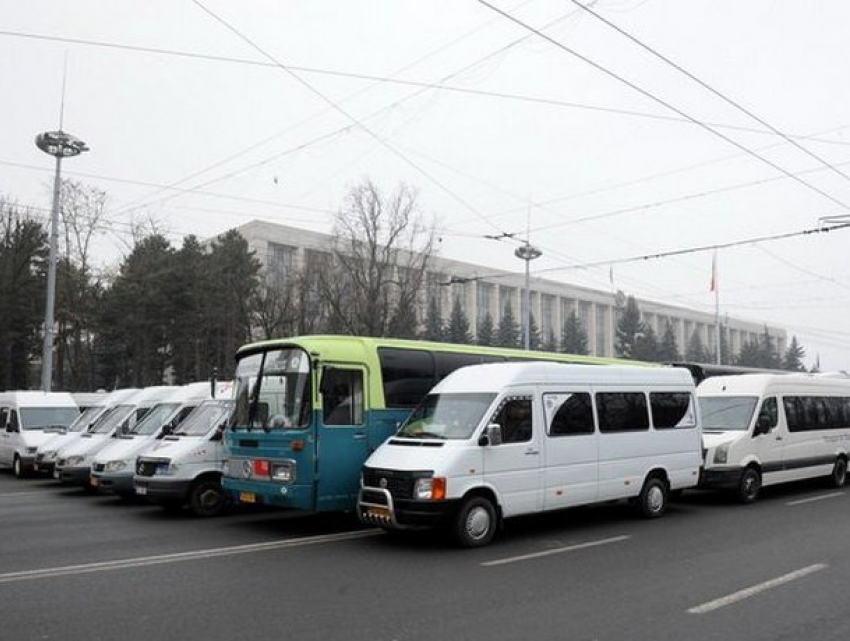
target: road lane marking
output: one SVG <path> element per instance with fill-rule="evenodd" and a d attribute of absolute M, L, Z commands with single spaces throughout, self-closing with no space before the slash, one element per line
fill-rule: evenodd
<path fill-rule="evenodd" d="M 721 598 L 690 608 L 687 612 L 691 614 L 704 614 L 741 601 L 756 595 L 767 590 L 772 589 L 822 570 L 826 569 L 829 565 L 822 563 L 818 563 L 795 571 L 736 592 Z"/>
<path fill-rule="evenodd" d="M 242 545 L 191 551 L 84 564 L 15 572 L 0 574 L 0 584 L 109 571 L 222 557 L 251 553 L 337 542 L 377 535 L 381 532 L 377 530 L 367 530 L 296 538 Z"/>
<path fill-rule="evenodd" d="M 787 506 L 794 506 L 808 503 L 822 500 L 844 496 L 846 492 L 833 492 L 835 493 L 826 494 L 799 500 L 792 501 L 785 504 Z"/>
<path fill-rule="evenodd" d="M 480 564 L 485 567 L 492 567 L 517 562 L 529 560 L 552 555 L 581 550 L 624 541 L 630 539 L 631 535 L 622 535 L 620 536 L 561 547 L 533 553 L 489 561 Z"/>
<path fill-rule="evenodd" d="M 46 488 L 45 490 L 39 491 L 34 491 L 6 492 L 0 493 L 0 499 L 13 497 L 52 494 L 59 494 L 67 491 L 67 488 L 59 489 L 54 489 Z"/>

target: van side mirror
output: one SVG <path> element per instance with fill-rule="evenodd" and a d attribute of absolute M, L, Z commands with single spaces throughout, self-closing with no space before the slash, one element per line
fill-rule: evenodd
<path fill-rule="evenodd" d="M 6 425 L 5 431 L 10 433 L 17 432 L 18 430 L 16 426 L 10 423 Z"/>
<path fill-rule="evenodd" d="M 215 429 L 210 439 L 211 441 L 215 442 L 222 441 L 223 435 L 225 428 L 225 423 L 222 423 Z"/>
<path fill-rule="evenodd" d="M 488 445 L 493 446 L 497 446 L 502 444 L 502 435 L 501 426 L 496 423 L 489 423 L 486 427 L 479 442 L 480 445 L 484 446 Z"/>
<path fill-rule="evenodd" d="M 754 431 L 753 435 L 754 437 L 770 433 L 772 426 L 769 417 L 763 415 L 758 417 Z"/>

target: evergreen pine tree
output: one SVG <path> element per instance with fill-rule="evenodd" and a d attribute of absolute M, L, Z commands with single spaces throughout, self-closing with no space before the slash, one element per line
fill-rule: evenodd
<path fill-rule="evenodd" d="M 793 336 L 790 344 L 784 356 L 783 360 L 782 369 L 797 372 L 804 372 L 806 369 L 802 361 L 805 355 L 805 350 L 801 347 L 797 341 L 797 337 Z"/>
<path fill-rule="evenodd" d="M 520 339 L 519 330 L 513 315 L 511 303 L 510 305 L 509 301 L 506 305 L 498 326 L 496 340 L 496 345 L 503 347 L 515 348 L 519 346 Z"/>
<path fill-rule="evenodd" d="M 421 338 L 424 340 L 440 342 L 444 340 L 443 325 L 440 313 L 440 309 L 438 300 L 436 296 L 430 297 L 426 314 L 425 325 Z"/>
<path fill-rule="evenodd" d="M 742 345 L 736 364 L 747 367 L 761 367 L 761 351 L 758 342 L 748 341 Z"/>
<path fill-rule="evenodd" d="M 557 338 L 555 334 L 554 329 L 550 328 L 546 334 L 545 339 L 542 344 L 541 347 L 542 350 L 548 352 L 558 352 L 558 343 Z"/>
<path fill-rule="evenodd" d="M 636 336 L 634 349 L 632 355 L 633 359 L 646 361 L 655 361 L 659 360 L 658 355 L 658 343 L 656 335 L 651 326 L 644 324 L 644 330 Z"/>
<path fill-rule="evenodd" d="M 709 360 L 709 356 L 704 346 L 700 335 L 698 331 L 694 330 L 689 341 L 685 355 L 685 360 L 691 362 L 704 363 Z"/>
<path fill-rule="evenodd" d="M 564 322 L 562 332 L 560 350 L 564 353 L 580 355 L 586 355 L 589 353 L 588 344 L 588 336 L 578 315 L 573 310 Z"/>
<path fill-rule="evenodd" d="M 681 360 L 676 340 L 675 331 L 672 323 L 668 320 L 658 345 L 657 357 L 660 362 L 675 362 Z"/>
<path fill-rule="evenodd" d="M 461 344 L 472 344 L 473 342 L 469 329 L 469 322 L 463 310 L 459 295 L 454 298 L 450 317 L 445 332 L 445 339 L 447 342 Z"/>
<path fill-rule="evenodd" d="M 781 358 L 774 339 L 769 333 L 766 325 L 760 341 L 760 367 L 772 369 L 778 369 L 782 366 Z"/>
<path fill-rule="evenodd" d="M 633 355 L 638 335 L 645 332 L 645 328 L 644 324 L 641 320 L 641 313 L 637 301 L 633 296 L 629 296 L 624 307 L 620 310 L 619 319 L 617 325 L 615 347 L 617 356 L 624 358 L 634 358 Z"/>
<path fill-rule="evenodd" d="M 535 319 L 534 314 L 529 314 L 529 350 L 539 350 L 541 345 L 541 339 L 540 332 Z"/>
<path fill-rule="evenodd" d="M 488 310 L 484 317 L 479 323 L 477 329 L 477 337 L 476 341 L 478 345 L 485 346 L 489 346 L 493 345 L 494 339 L 494 327 L 492 317 Z"/>

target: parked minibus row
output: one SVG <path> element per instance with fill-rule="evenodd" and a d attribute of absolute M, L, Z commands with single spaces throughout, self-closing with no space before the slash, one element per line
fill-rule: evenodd
<path fill-rule="evenodd" d="M 48 475 L 66 485 L 79 486 L 90 492 L 109 492 L 126 499 L 137 496 L 145 496 L 169 509 L 189 505 L 196 514 L 206 516 L 219 513 L 226 505 L 221 483 L 222 452 L 221 434 L 233 407 L 231 382 L 204 382 L 178 386 L 160 386 L 141 389 L 123 389 L 87 398 L 89 405 L 81 413 L 68 393 L 7 392 L 0 395 L 0 465 L 9 465 L 17 477 L 33 473 Z M 158 473 L 157 479 L 151 479 L 150 469 Z M 162 466 L 163 455 L 167 455 L 168 466 Z"/>
<path fill-rule="evenodd" d="M 850 377 L 833 375 L 726 372 L 709 367 L 663 367 L 565 355 L 530 356 L 527 352 L 410 341 L 331 336 L 281 339 L 247 345 L 239 350 L 232 396 L 195 387 L 115 391 L 57 435 L 59 420 L 30 413 L 22 430 L 24 404 L 16 411 L 0 402 L 1 434 L 22 440 L 26 432 L 44 432 L 40 442 L 19 443 L 3 461 L 21 474 L 29 465 L 64 482 L 128 497 L 138 495 L 172 508 L 189 504 L 196 514 L 215 514 L 230 502 L 283 507 L 307 512 L 354 511 L 364 523 L 395 531 L 435 526 L 450 532 L 459 543 L 470 548 L 489 543 L 507 518 L 610 500 L 628 499 L 644 517 L 661 517 L 672 494 L 693 488 L 726 491 L 745 504 L 756 500 L 762 487 L 821 475 L 837 488 L 845 485 L 850 441 Z"/>
<path fill-rule="evenodd" d="M 850 433 L 850 380 L 845 376 L 731 372 L 715 366 L 663 367 L 604 359 L 400 340 L 314 335 L 244 345 L 237 353 L 234 419 L 225 434 L 224 487 L 234 502 L 270 505 L 310 512 L 354 509 L 363 521 L 392 531 L 432 525 L 447 529 L 466 547 L 487 544 L 507 517 L 624 497 L 649 518 L 663 514 L 670 494 L 688 488 L 724 489 L 745 503 L 755 501 L 762 486 L 822 475 L 838 487 L 845 484 Z"/>

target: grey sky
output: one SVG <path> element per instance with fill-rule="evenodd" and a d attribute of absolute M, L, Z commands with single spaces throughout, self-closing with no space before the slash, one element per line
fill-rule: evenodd
<path fill-rule="evenodd" d="M 63 59 L 68 56 L 65 129 L 84 139 L 93 151 L 65 163 L 67 173 L 109 192 L 111 228 L 98 242 L 103 263 L 115 262 L 128 243 L 128 221 L 153 216 L 177 243 L 186 232 L 206 237 L 256 217 L 326 232 L 349 186 L 367 176 L 389 190 L 402 180 L 418 188 L 422 208 L 440 220 L 443 256 L 520 270 L 512 242 L 485 240 L 485 234 L 526 232 L 545 253 L 533 266 L 542 270 L 816 228 L 818 217 L 846 212 L 835 200 L 850 204 L 850 143 L 850 57 L 846 56 L 850 5 L 842 2 L 775 0 L 598 0 L 592 8 L 789 135 L 811 136 L 798 141 L 838 169 L 830 170 L 773 134 L 746 131 L 764 128 L 565 0 L 499 0 L 493 3 L 537 28 L 557 20 L 545 33 L 701 121 L 732 126 L 719 131 L 833 197 L 833 201 L 697 126 L 536 36 L 501 50 L 529 33 L 474 0 L 408 1 L 266 1 L 202 0 L 202 4 L 282 63 L 370 130 L 364 132 L 190 0 L 127 2 L 112 0 L 0 0 L 0 193 L 35 207 L 49 208 L 52 161 L 33 146 L 34 134 L 57 126 Z M 850 229 L 720 251 L 721 314 L 784 325 L 826 369 L 850 369 L 850 270 L 847 264 Z M 614 287 L 636 296 L 712 311 L 710 288 L 710 252 L 614 266 Z M 165 49 L 263 62 L 253 65 L 25 38 L 7 32 Z M 545 272 L 547 277 L 610 289 L 608 266 Z M 317 69 L 453 87 L 436 89 L 317 73 Z M 236 153 L 238 157 L 179 186 L 205 193 L 161 190 Z M 611 108 L 655 116 L 614 113 Z"/>

